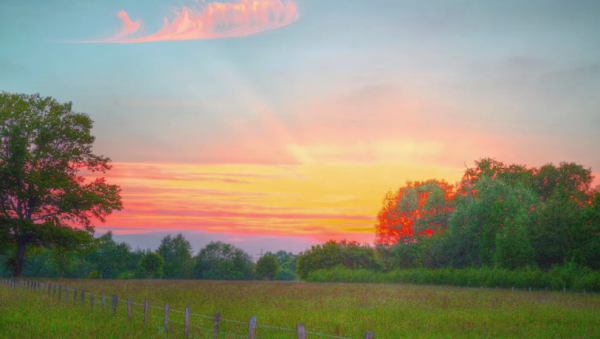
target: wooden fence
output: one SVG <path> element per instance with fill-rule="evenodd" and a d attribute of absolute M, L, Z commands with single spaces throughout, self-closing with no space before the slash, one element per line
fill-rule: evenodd
<path fill-rule="evenodd" d="M 110 299 L 110 306 L 112 314 L 116 314 L 120 301 L 126 303 L 127 315 L 127 319 L 130 323 L 133 318 L 133 306 L 135 305 L 143 307 L 143 312 L 136 312 L 143 316 L 143 322 L 146 327 L 150 317 L 159 318 L 149 313 L 150 308 L 160 309 L 162 314 L 161 320 L 163 331 L 171 331 L 170 323 L 177 322 L 169 318 L 170 312 L 184 313 L 183 329 L 183 336 L 187 338 L 190 334 L 190 328 L 196 328 L 211 331 L 215 339 L 221 334 L 227 335 L 228 333 L 219 330 L 219 326 L 223 321 L 247 325 L 247 339 L 257 339 L 256 334 L 257 327 L 262 327 L 296 333 L 298 339 L 306 339 L 307 335 L 340 339 L 352 339 L 338 336 L 315 332 L 307 331 L 303 324 L 298 324 L 295 329 L 283 328 L 274 326 L 257 324 L 257 318 L 254 316 L 249 317 L 249 322 L 243 322 L 222 318 L 220 312 L 216 312 L 215 317 L 204 315 L 191 313 L 191 309 L 189 306 L 183 311 L 172 309 L 168 303 L 165 303 L 164 307 L 151 306 L 147 300 L 142 303 L 133 302 L 131 298 L 124 300 L 119 299 L 117 295 L 112 295 Z M 107 301 L 105 295 L 98 295 L 67 286 L 63 288 L 61 284 L 53 284 L 49 282 L 42 282 L 34 280 L 12 279 L 2 279 L 2 283 L 8 286 L 25 288 L 33 291 L 44 292 L 59 299 L 69 301 L 71 292 L 73 303 L 77 304 L 78 295 L 80 304 L 84 307 L 86 294 L 88 297 L 91 309 L 93 310 L 95 304 L 100 303 L 101 308 L 104 310 Z M 207 328 L 190 325 L 190 316 L 210 318 L 213 324 L 212 328 Z M 366 332 L 364 339 L 374 339 L 374 332 Z M 239 337 L 246 337 L 246 335 L 241 336 L 232 333 L 232 336 Z M 64 289 L 64 298 L 61 297 Z"/>

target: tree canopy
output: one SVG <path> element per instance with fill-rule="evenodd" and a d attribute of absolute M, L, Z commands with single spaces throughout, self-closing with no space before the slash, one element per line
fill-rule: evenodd
<path fill-rule="evenodd" d="M 442 181 L 430 180 L 423 182 L 409 182 L 395 193 L 389 192 L 384 199 L 384 205 L 377 217 L 376 231 L 378 243 L 393 244 L 402 241 L 407 241 L 413 237 L 425 234 L 430 235 L 442 231 L 447 228 L 447 222 L 453 208 L 454 186 Z"/>
<path fill-rule="evenodd" d="M 77 249 L 92 242 L 93 228 L 90 221 L 95 218 L 103 222 L 107 215 L 122 208 L 119 186 L 107 184 L 102 176 L 91 179 L 84 177 L 82 170 L 90 176 L 110 170 L 110 158 L 93 154 L 92 147 L 95 139 L 91 134 L 93 122 L 87 114 L 72 112 L 72 103 L 60 103 L 54 99 L 37 95 L 13 94 L 2 92 L 0 96 L 0 235 L 0 240 L 10 244 L 13 255 L 8 263 L 12 267 L 14 276 L 21 276 L 27 246 L 48 247 L 60 247 L 68 249 Z"/>
<path fill-rule="evenodd" d="M 157 251 L 160 256 L 164 258 L 165 264 L 163 272 L 163 277 L 169 279 L 182 279 L 191 278 L 194 264 L 192 257 L 192 249 L 191 245 L 181 233 L 176 236 L 172 237 L 168 235 L 162 239 Z"/>

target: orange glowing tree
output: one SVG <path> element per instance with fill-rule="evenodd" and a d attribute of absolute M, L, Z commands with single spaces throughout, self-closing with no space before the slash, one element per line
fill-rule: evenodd
<path fill-rule="evenodd" d="M 402 241 L 406 242 L 413 241 L 419 236 L 428 236 L 445 230 L 448 225 L 448 219 L 454 209 L 453 205 L 455 194 L 454 186 L 444 181 L 430 180 L 423 182 L 408 182 L 406 186 L 400 188 L 396 193 L 388 192 L 383 201 L 383 206 L 378 214 L 376 227 L 377 243 L 384 244 L 394 244 Z"/>

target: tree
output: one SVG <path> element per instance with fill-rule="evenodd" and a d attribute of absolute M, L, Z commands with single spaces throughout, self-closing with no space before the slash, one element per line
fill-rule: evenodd
<path fill-rule="evenodd" d="M 366 244 L 362 245 L 356 242 L 348 242 L 344 240 L 339 242 L 333 241 L 329 241 L 321 245 L 312 246 L 311 249 L 299 254 L 297 264 L 297 272 L 302 279 L 306 279 L 310 272 L 321 269 L 330 269 L 339 266 L 350 269 L 356 269 L 363 268 L 373 270 L 380 270 L 382 266 L 378 259 L 374 248 Z"/>
<path fill-rule="evenodd" d="M 196 264 L 194 269 L 196 277 L 201 279 L 224 280 L 240 280 L 251 279 L 253 272 L 253 265 L 251 256 L 242 250 L 230 244 L 227 244 L 220 242 L 212 242 L 202 249 L 201 249 L 196 257 Z"/>
<path fill-rule="evenodd" d="M 27 247 L 31 245 L 45 247 L 58 246 L 67 249 L 77 249 L 92 242 L 93 229 L 90 219 L 94 217 L 102 221 L 114 210 L 121 210 L 120 187 L 106 183 L 103 177 L 88 181 L 79 171 L 85 170 L 90 174 L 97 172 L 104 173 L 111 168 L 109 158 L 92 154 L 92 146 L 95 138 L 90 134 L 93 123 L 87 114 L 72 112 L 72 103 L 60 103 L 50 97 L 42 98 L 38 95 L 11 94 L 3 92 L 0 96 L 0 228 L 4 238 L 8 237 L 14 248 L 14 254 L 10 262 L 15 277 L 21 276 Z"/>
<path fill-rule="evenodd" d="M 587 169 L 580 165 L 573 163 L 561 162 L 558 168 L 551 163 L 547 164 L 534 171 L 532 188 L 541 196 L 542 201 L 546 201 L 554 194 L 558 192 L 563 192 L 568 193 L 568 197 L 580 200 L 584 200 L 591 189 L 591 185 L 593 181 L 593 175 L 591 169 Z"/>
<path fill-rule="evenodd" d="M 131 257 L 131 248 L 129 244 L 125 243 L 118 243 L 113 240 L 112 232 L 107 232 L 106 234 L 96 239 L 96 248 L 88 257 L 91 262 L 96 266 L 99 276 L 105 279 L 118 279 L 121 273 L 126 271 Z"/>
<path fill-rule="evenodd" d="M 139 264 L 138 269 L 136 272 L 136 276 L 141 278 L 152 279 L 150 278 L 158 279 L 162 278 L 163 274 L 164 259 L 160 255 L 156 253 L 150 252 L 143 256 Z"/>
<path fill-rule="evenodd" d="M 272 255 L 265 255 L 260 258 L 257 263 L 256 268 L 256 272 L 258 277 L 269 280 L 273 280 L 276 278 L 279 268 L 279 264 L 276 257 Z"/>
<path fill-rule="evenodd" d="M 446 230 L 448 219 L 453 210 L 454 187 L 444 181 L 430 180 L 423 182 L 408 182 L 406 186 L 401 188 L 394 194 L 389 192 L 384 199 L 384 205 L 378 214 L 376 227 L 377 243 L 382 244 L 393 244 L 425 234 L 429 235 Z"/>
<path fill-rule="evenodd" d="M 520 215 L 512 220 L 508 218 L 505 219 L 505 226 L 497 233 L 496 237 L 495 266 L 508 269 L 516 269 L 534 265 L 534 250 L 531 243 L 527 229 L 528 218 L 526 213 L 521 211 Z"/>
<path fill-rule="evenodd" d="M 462 195 L 468 195 L 467 191 L 470 185 L 474 185 L 485 177 L 492 179 L 499 179 L 511 186 L 520 183 L 530 188 L 532 185 L 535 169 L 528 168 L 524 165 L 518 164 L 507 165 L 500 161 L 498 161 L 493 158 L 483 158 L 475 161 L 476 166 L 473 168 L 468 168 L 465 172 L 462 183 L 463 183 L 459 190 Z"/>
<path fill-rule="evenodd" d="M 600 186 L 597 186 L 590 196 L 589 201 L 586 205 L 583 217 L 584 220 L 581 229 L 575 234 L 576 238 L 575 241 L 579 245 L 577 249 L 572 252 L 572 256 L 578 260 L 581 264 L 597 270 L 600 269 Z"/>
<path fill-rule="evenodd" d="M 265 252 L 265 256 L 270 255 L 276 256 L 280 269 L 285 270 L 289 270 L 293 272 L 291 273 L 295 272 L 296 268 L 296 264 L 298 256 L 293 254 L 292 252 L 287 252 L 283 250 L 281 250 L 275 253 L 269 252 Z"/>
<path fill-rule="evenodd" d="M 472 186 L 477 193 L 473 201 L 462 197 L 458 202 L 455 210 L 449 221 L 450 242 L 457 251 L 451 255 L 453 262 L 460 262 L 460 266 L 475 266 L 480 264 L 491 266 L 495 265 L 497 237 L 499 233 L 503 234 L 505 228 L 514 223 L 524 223 L 529 226 L 533 212 L 540 202 L 533 191 L 520 182 L 513 186 L 500 179 L 494 179 L 484 176 Z"/>
<path fill-rule="evenodd" d="M 192 274 L 193 265 L 191 244 L 185 238 L 182 234 L 178 234 L 175 238 L 168 235 L 162 239 L 157 251 L 165 260 L 164 273 L 164 278 L 172 279 L 176 278 L 179 279 L 190 278 Z"/>

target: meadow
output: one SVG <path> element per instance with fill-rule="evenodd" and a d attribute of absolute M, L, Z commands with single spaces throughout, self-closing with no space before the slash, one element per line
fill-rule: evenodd
<path fill-rule="evenodd" d="M 479 338 L 483 337 L 508 338 L 600 338 L 600 296 L 596 294 L 585 295 L 574 293 L 437 286 L 424 286 L 393 284 L 358 284 L 336 283 L 215 281 L 127 280 L 52 280 L 53 283 L 107 296 L 106 306 L 103 311 L 96 296 L 93 311 L 87 296 L 83 306 L 78 299 L 73 303 L 72 293 L 67 301 L 64 294 L 61 303 L 49 293 L 0 285 L 0 337 L 6 338 L 183 338 L 183 314 L 172 310 L 182 311 L 189 305 L 192 313 L 206 316 L 191 316 L 191 338 L 212 337 L 213 317 L 218 310 L 223 318 L 241 322 L 220 321 L 220 338 L 247 338 L 248 318 L 256 315 L 258 325 L 255 338 L 297 338 L 296 332 L 261 326 L 267 325 L 295 330 L 297 323 L 304 324 L 308 332 L 315 332 L 347 338 L 364 338 L 366 330 L 374 332 L 376 338 Z M 144 327 L 141 314 L 143 307 L 135 304 L 132 322 L 128 322 L 125 301 L 129 297 L 138 304 L 148 300 L 151 306 L 149 326 Z M 162 332 L 162 308 L 167 301 L 170 305 L 170 332 Z M 116 315 L 110 312 L 110 297 L 113 293 L 120 297 Z M 306 338 L 328 338 L 309 333 Z"/>

